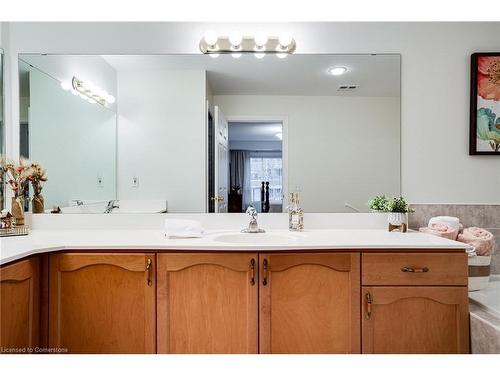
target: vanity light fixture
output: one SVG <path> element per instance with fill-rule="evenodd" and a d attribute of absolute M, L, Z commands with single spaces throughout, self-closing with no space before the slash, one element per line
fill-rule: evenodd
<path fill-rule="evenodd" d="M 343 74 L 347 72 L 348 69 L 345 67 L 332 67 L 328 69 L 328 73 L 331 75 L 338 76 Z"/>
<path fill-rule="evenodd" d="M 90 103 L 98 103 L 104 106 L 107 104 L 111 104 L 115 102 L 115 97 L 91 83 L 83 81 L 74 76 L 72 79 L 71 83 L 67 82 L 62 82 L 61 86 L 64 90 L 69 91 L 73 94 L 79 96 Z"/>
<path fill-rule="evenodd" d="M 265 57 L 261 54 L 274 54 L 281 58 L 293 53 L 296 48 L 296 42 L 290 33 L 283 33 L 278 36 L 269 36 L 260 32 L 255 34 L 255 36 L 245 36 L 238 32 L 233 32 L 228 36 L 219 36 L 213 31 L 207 31 L 204 35 L 199 44 L 200 51 L 204 54 L 212 55 L 227 54 L 233 54 L 233 57 L 237 58 L 240 56 L 234 54 L 253 53 L 258 58 Z"/>

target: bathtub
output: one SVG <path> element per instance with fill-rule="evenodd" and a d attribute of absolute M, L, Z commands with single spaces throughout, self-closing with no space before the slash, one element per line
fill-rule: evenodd
<path fill-rule="evenodd" d="M 486 288 L 479 291 L 469 292 L 470 312 L 471 346 L 472 353 L 493 354 L 500 354 L 500 275 L 491 275 L 489 284 Z"/>

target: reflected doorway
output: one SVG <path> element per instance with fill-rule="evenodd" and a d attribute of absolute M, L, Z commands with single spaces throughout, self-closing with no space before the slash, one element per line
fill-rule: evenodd
<path fill-rule="evenodd" d="M 241 119 L 228 117 L 229 163 L 229 179 L 228 212 L 245 212 L 248 207 L 252 206 L 259 212 L 283 212 L 285 191 L 284 176 L 285 165 L 284 160 L 283 134 L 284 126 L 283 120 L 269 119 Z"/>

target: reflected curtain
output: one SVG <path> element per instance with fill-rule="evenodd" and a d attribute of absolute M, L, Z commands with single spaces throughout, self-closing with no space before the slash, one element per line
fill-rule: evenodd
<path fill-rule="evenodd" d="M 233 189 L 233 187 L 238 186 L 240 187 L 240 192 L 243 196 L 243 207 L 245 210 L 251 202 L 250 170 L 250 152 L 242 150 L 231 150 L 230 155 L 230 188 Z"/>

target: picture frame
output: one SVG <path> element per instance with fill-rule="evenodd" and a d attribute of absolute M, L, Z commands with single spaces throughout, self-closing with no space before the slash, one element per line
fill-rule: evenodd
<path fill-rule="evenodd" d="M 470 126 L 469 149 L 469 155 L 500 155 L 500 52 L 482 52 L 471 54 L 471 75 L 470 98 Z"/>

